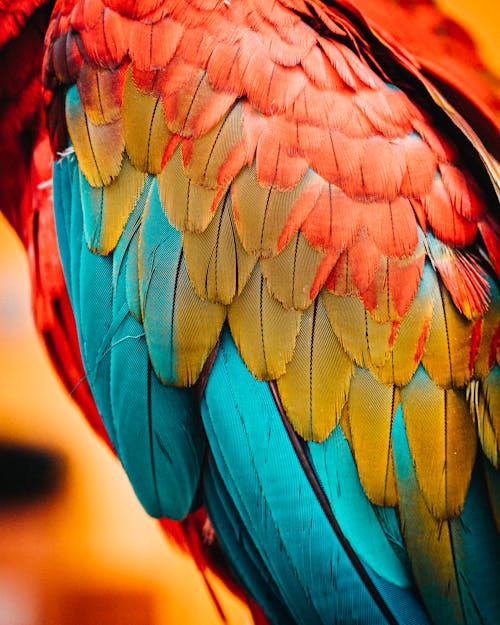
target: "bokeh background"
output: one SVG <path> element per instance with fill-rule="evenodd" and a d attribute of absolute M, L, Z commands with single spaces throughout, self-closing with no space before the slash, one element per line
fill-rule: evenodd
<path fill-rule="evenodd" d="M 55 376 L 32 324 L 27 260 L 13 232 L 2 217 L 0 223 L 0 445 L 4 458 L 11 458 L 7 452 L 11 446 L 24 446 L 46 454 L 31 457 L 32 470 L 40 476 L 40 484 L 31 484 L 32 490 L 45 488 L 49 496 L 6 502 L 0 498 L 0 625 L 86 625 L 104 623 L 108 625 L 186 625 L 190 623 L 216 624 L 221 622 L 202 578 L 192 563 L 169 545 L 155 522 L 147 517 L 137 502 L 120 466 L 86 424 Z M 444 0 L 438 3 L 453 17 L 465 26 L 476 40 L 485 61 L 500 75 L 500 11 L 497 0 Z M 251 622 L 246 608 L 226 594 L 215 579 L 210 579 L 232 624 L 244 625 Z M 0 485 L 5 484 L 13 473 L 12 464 L 0 463 Z"/>

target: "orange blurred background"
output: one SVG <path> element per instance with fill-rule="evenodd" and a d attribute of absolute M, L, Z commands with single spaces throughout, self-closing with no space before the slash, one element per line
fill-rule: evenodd
<path fill-rule="evenodd" d="M 31 321 L 27 260 L 17 240 L 5 221 L 0 219 L 0 442 L 16 442 L 53 451 L 62 461 L 62 479 L 59 489 L 50 498 L 34 503 L 0 508 L 0 625 L 79 625 L 94 623 L 110 625 L 182 625 L 190 623 L 216 624 L 220 622 L 201 576 L 190 561 L 170 547 L 154 521 L 149 519 L 138 504 L 119 464 L 90 430 L 54 375 Z M 439 4 L 474 35 L 485 60 L 500 74 L 500 56 L 497 49 L 500 36 L 497 0 L 443 0 Z M 221 600 L 234 625 L 251 623 L 247 609 L 222 591 Z M 220 585 L 212 580 L 219 593 Z"/>

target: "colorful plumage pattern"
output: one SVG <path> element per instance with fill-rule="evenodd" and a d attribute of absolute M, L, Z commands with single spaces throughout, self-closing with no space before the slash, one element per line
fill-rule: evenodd
<path fill-rule="evenodd" d="M 471 42 L 462 35 L 454 58 L 433 59 L 431 50 L 453 50 L 453 39 L 431 36 L 428 47 L 408 38 L 379 9 L 393 4 L 402 24 L 418 13 L 440 25 L 442 17 L 429 2 L 396 3 L 301 0 L 61 0 L 55 3 L 44 41 L 43 99 L 28 94 L 29 74 L 14 94 L 23 104 L 30 141 L 11 128 L 8 105 L 2 107 L 1 127 L 24 162 L 3 207 L 33 255 L 38 323 L 68 388 L 78 383 L 77 400 L 98 429 L 103 427 L 145 509 L 163 522 L 202 567 L 211 566 L 249 599 L 258 623 L 497 623 L 500 615 L 499 469 L 500 463 L 500 270 L 498 90 L 477 61 Z M 24 20 L 8 21 L 17 3 L 5 8 L 6 52 L 36 19 L 45 19 L 33 46 L 41 53 L 47 8 L 23 7 Z M 41 122 L 45 111 L 54 158 L 52 190 L 47 183 L 47 138 Z M 66 289 L 55 254 L 53 212 Z M 460 86 L 462 67 L 470 73 L 470 89 Z M 25 198 L 17 185 L 32 180 Z"/>

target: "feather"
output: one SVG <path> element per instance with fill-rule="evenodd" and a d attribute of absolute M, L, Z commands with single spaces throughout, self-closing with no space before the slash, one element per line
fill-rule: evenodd
<path fill-rule="evenodd" d="M 162 170 L 165 151 L 169 142 L 172 137 L 172 133 L 168 128 L 164 117 L 160 98 L 155 96 L 142 93 L 134 83 L 131 68 L 126 75 L 123 98 L 122 114 L 123 118 L 123 132 L 126 149 L 132 163 L 139 171 L 157 174 Z"/>
<path fill-rule="evenodd" d="M 229 305 L 233 300 L 244 288 L 257 260 L 256 256 L 247 254 L 241 245 L 235 226 L 230 194 L 226 193 L 208 227 L 201 233 L 186 231 L 183 237 L 183 248 L 189 277 L 195 291 L 200 298 Z"/>
<path fill-rule="evenodd" d="M 407 588 L 412 586 L 412 575 L 396 555 L 376 514 L 376 509 L 369 503 L 359 479 L 358 471 L 342 429 L 338 425 L 323 443 L 308 442 L 308 449 L 311 455 L 311 461 L 338 522 L 354 550 L 362 559 L 367 564 L 384 579 L 401 587 Z"/>
<path fill-rule="evenodd" d="M 205 445 L 194 394 L 187 389 L 178 389 L 162 385 L 154 373 L 149 358 L 143 326 L 128 314 L 110 339 L 110 393 L 120 452 L 120 459 L 139 499 L 149 514 L 156 517 L 166 516 L 172 519 L 183 519 L 191 508 L 198 486 Z M 121 306 L 126 306 L 125 274 L 122 270 L 115 289 L 113 307 L 119 311 Z"/>
<path fill-rule="evenodd" d="M 277 382 L 282 402 L 288 417 L 297 433 L 307 440 L 323 441 L 332 431 L 340 417 L 341 412 L 346 400 L 353 370 L 353 365 L 333 332 L 321 299 L 317 299 L 302 316 L 300 329 L 293 357 L 287 367 L 286 372 Z"/>
<path fill-rule="evenodd" d="M 67 90 L 66 101 L 66 120 L 72 144 L 78 157 L 81 169 L 91 186 L 98 187 L 109 184 L 120 172 L 123 154 L 124 144 L 120 119 L 103 125 L 94 125 L 84 112 L 76 85 Z"/>
<path fill-rule="evenodd" d="M 311 176 L 315 184 L 310 191 L 306 190 L 309 194 L 319 186 L 318 192 L 310 198 L 315 202 L 309 207 L 306 200 L 305 207 L 300 198 L 294 207 L 291 222 L 296 219 L 295 213 L 298 207 L 304 212 L 302 219 L 301 230 L 311 245 L 316 249 L 324 251 L 336 250 L 340 251 L 351 247 L 354 243 L 363 227 L 363 219 L 367 212 L 367 205 L 363 202 L 358 202 L 348 197 L 335 185 L 325 183 L 321 178 L 317 177 L 318 182 Z M 290 233 L 290 227 L 287 222 L 286 230 Z"/>
<path fill-rule="evenodd" d="M 468 388 L 471 408 L 476 420 L 478 434 L 484 453 L 491 463 L 497 470 L 500 466 L 500 369 L 496 363 L 484 380 L 478 381 L 473 381 Z"/>
<path fill-rule="evenodd" d="M 434 272 L 428 263 L 425 263 L 418 291 L 408 310 L 396 327 L 393 326 L 392 345 L 385 363 L 371 368 L 372 372 L 384 384 L 395 384 L 400 387 L 405 386 L 413 376 L 421 360 L 425 342 L 428 336 L 433 312 L 433 293 L 438 287 Z"/>
<path fill-rule="evenodd" d="M 242 113 L 243 105 L 238 102 L 220 122 L 203 134 L 185 145 L 190 149 L 186 149 L 185 168 L 186 174 L 195 184 L 205 186 L 213 189 L 217 188 L 220 170 L 222 166 L 227 160 L 232 149 L 242 138 Z"/>
<path fill-rule="evenodd" d="M 83 217 L 80 199 L 80 176 L 76 159 L 74 154 L 70 154 L 55 164 L 54 205 L 57 232 L 59 243 L 65 251 L 62 260 L 78 331 L 82 359 L 89 384 L 100 415 L 115 451 L 119 454 L 119 449 L 109 392 L 110 376 L 110 356 L 106 340 L 113 321 L 111 305 L 113 295 L 112 272 L 112 262 L 109 257 L 101 258 L 93 254 L 86 245 L 83 232 Z M 106 307 L 102 307 L 103 302 L 109 303 Z"/>
<path fill-rule="evenodd" d="M 232 336 L 245 363 L 254 376 L 260 379 L 276 379 L 285 373 L 286 366 L 293 356 L 297 334 L 299 333 L 301 313 L 293 309 L 285 310 L 269 293 L 263 276 L 259 268 L 255 267 L 244 290 L 229 307 L 228 314 L 228 320 Z"/>
<path fill-rule="evenodd" d="M 267 569 L 250 533 L 240 521 L 240 513 L 227 491 L 223 479 L 219 473 L 213 458 L 209 463 L 204 478 L 204 488 L 208 515 L 216 524 L 217 538 L 226 552 L 234 554 L 232 565 L 238 577 L 244 584 L 251 594 L 265 610 L 272 623 L 287 623 L 291 625 L 295 625 L 295 621 L 283 601 L 271 575 Z"/>
<path fill-rule="evenodd" d="M 218 199 L 223 200 L 217 190 L 204 187 L 200 185 L 192 184 L 191 179 L 186 176 L 182 162 L 181 149 L 177 148 L 157 179 L 161 203 L 170 223 L 179 230 L 183 231 L 203 232 L 210 222 L 217 207 L 213 205 Z"/>
<path fill-rule="evenodd" d="M 483 315 L 488 307 L 490 296 L 490 290 L 486 274 L 481 266 L 478 258 L 470 251 L 451 247 L 442 243 L 429 232 L 426 236 L 429 257 L 433 265 L 437 270 L 457 309 L 469 320 L 476 319 Z"/>
<path fill-rule="evenodd" d="M 109 185 L 97 188 L 91 186 L 82 174 L 80 181 L 82 206 L 84 217 L 84 231 L 87 244 L 92 251 L 105 255 L 114 249 L 122 234 L 133 208 L 139 197 L 144 186 L 146 176 L 136 170 L 125 155 L 120 173 Z"/>
<path fill-rule="evenodd" d="M 287 309 L 293 308 L 303 310 L 310 306 L 312 299 L 312 291 L 315 276 L 325 255 L 314 250 L 301 233 L 297 233 L 283 250 L 277 256 L 261 259 L 260 264 L 262 272 L 266 279 L 271 294 Z"/>
<path fill-rule="evenodd" d="M 190 283 L 182 250 L 181 234 L 171 226 L 162 210 L 157 184 L 153 182 L 144 214 L 139 244 L 139 277 L 142 314 L 148 347 L 153 366 L 159 378 L 165 383 L 181 386 L 191 385 L 196 382 L 206 360 L 216 344 L 226 313 L 224 306 L 199 299 Z"/>
<path fill-rule="evenodd" d="M 87 64 L 83 64 L 80 72 L 78 76 L 77 87 L 82 106 L 91 123 L 97 126 L 118 121 L 121 117 L 122 94 L 124 78 L 124 71 L 112 71 L 100 69 L 96 69 Z"/>
<path fill-rule="evenodd" d="M 151 176 L 146 176 L 144 187 L 139 198 L 118 242 L 113 255 L 113 283 L 116 291 L 118 277 L 124 269 L 126 275 L 125 286 L 126 296 L 129 309 L 131 313 L 136 319 L 142 323 L 142 314 L 140 302 L 139 272 L 138 259 L 139 234 L 145 205 L 150 192 L 152 181 Z"/>
<path fill-rule="evenodd" d="M 456 210 L 439 174 L 435 178 L 431 189 L 429 193 L 423 197 L 423 203 L 428 219 L 433 231 L 440 240 L 451 245 L 466 245 L 470 244 L 474 241 L 477 231 L 477 226 L 475 222 L 469 220 Z"/>
<path fill-rule="evenodd" d="M 72 201 L 79 192 L 79 178 L 78 173 L 75 168 L 71 168 L 66 165 L 66 159 L 61 159 L 54 164 L 53 173 L 54 214 L 57 221 L 58 241 L 59 254 L 64 275 L 65 282 L 74 312 L 76 318 L 77 313 L 77 309 L 76 305 L 77 301 L 74 291 L 75 282 L 73 277 L 72 266 L 73 255 L 71 253 L 69 243 L 71 239 L 71 221 L 75 216 L 71 210 Z M 66 158 L 74 158 L 74 155 L 68 154 Z M 76 217 L 81 217 L 77 212 Z"/>
<path fill-rule="evenodd" d="M 201 405 L 203 419 L 217 469 L 241 519 L 237 523 L 248 530 L 266 569 L 271 572 L 282 599 L 295 620 L 305 624 L 331 622 L 331 614 L 373 624 L 386 622 L 371 598 L 332 530 L 305 476 L 282 423 L 267 384 L 255 380 L 244 366 L 228 332 L 224 330 L 218 353 Z M 308 535 L 308 550 L 296 537 Z M 213 516 L 214 527 L 218 529 L 218 518 Z"/>
<path fill-rule="evenodd" d="M 235 179 L 231 187 L 231 193 L 236 224 L 241 242 L 248 254 L 257 254 L 264 257 L 274 256 L 277 252 L 278 240 L 288 220 L 289 215 L 295 203 L 298 199 L 306 182 L 289 191 L 280 191 L 272 186 L 264 187 L 258 181 L 256 169 L 253 165 L 251 168 L 244 168 Z"/>
<path fill-rule="evenodd" d="M 368 370 L 356 367 L 351 380 L 347 405 L 353 453 L 361 482 L 370 501 L 380 506 L 395 506 L 397 502 L 397 495 L 392 454 L 391 430 L 395 412 L 399 403 L 399 392 L 396 387 L 386 386 L 377 381 Z"/>
<path fill-rule="evenodd" d="M 401 181 L 400 192 L 403 197 L 410 198 L 419 198 L 430 192 L 436 171 L 437 167 L 437 161 L 436 156 L 427 143 L 414 131 L 399 141 L 405 152 L 405 170 Z"/>
<path fill-rule="evenodd" d="M 481 333 L 479 343 L 475 357 L 473 360 L 474 366 L 474 375 L 484 379 L 490 371 L 495 361 L 495 357 L 500 341 L 500 294 L 498 285 L 491 277 L 488 281 L 488 286 L 491 300 L 487 310 L 481 322 Z"/>
<path fill-rule="evenodd" d="M 164 114 L 170 130 L 185 137 L 190 137 L 207 132 L 221 120 L 232 107 L 236 99 L 236 95 L 228 90 L 215 91 L 205 71 L 191 66 L 188 79 L 182 90 L 163 97 L 162 101 Z"/>
<path fill-rule="evenodd" d="M 336 336 L 351 359 L 359 365 L 371 369 L 375 366 L 382 366 L 388 358 L 391 350 L 394 330 L 393 324 L 389 322 L 379 323 L 373 320 L 359 298 L 352 296 L 338 296 L 325 290 L 320 293 L 332 328 Z"/>
<path fill-rule="evenodd" d="M 492 467 L 492 466 L 485 458 L 483 464 L 485 474 L 489 505 L 494 519 L 497 531 L 500 533 L 500 473 Z"/>
<path fill-rule="evenodd" d="M 131 58 L 138 70 L 146 70 L 163 68 L 168 64 L 174 55 L 177 47 L 185 30 L 182 24 L 171 19 L 165 18 L 154 23 L 145 23 L 141 21 L 134 21 L 130 33 L 130 52 Z"/>
<path fill-rule="evenodd" d="M 411 381 L 401 389 L 401 400 L 406 432 L 418 482 L 425 502 L 436 519 L 446 519 L 459 515 L 462 509 L 476 455 L 476 434 L 472 418 L 462 391 L 453 389 L 444 390 L 435 385 L 420 365 Z"/>
<path fill-rule="evenodd" d="M 421 241 L 414 254 L 407 258 L 394 258 L 379 256 L 378 263 L 372 279 L 365 287 L 359 285 L 361 299 L 375 320 L 379 322 L 390 321 L 399 321 L 407 312 L 415 296 L 419 286 L 425 258 L 424 248 Z M 362 262 L 359 256 L 354 260 L 351 252 L 351 264 Z"/>
<path fill-rule="evenodd" d="M 400 500 L 400 511 L 405 539 L 415 577 L 433 622 L 454 624 L 465 623 L 495 623 L 500 606 L 497 588 L 499 583 L 498 560 L 498 539 L 485 498 L 479 470 L 474 472 L 470 491 L 460 518 L 440 521 L 431 514 L 419 488 L 406 437 L 401 410 L 399 408 L 394 421 L 393 434 L 395 462 Z"/>
<path fill-rule="evenodd" d="M 425 343 L 422 364 L 435 383 L 444 388 L 452 388 L 461 387 L 470 380 L 471 373 L 470 362 L 470 357 L 472 330 L 472 322 L 461 315 L 454 305 L 449 294 L 441 285 L 437 284 L 433 290 L 433 312 L 429 335 Z"/>

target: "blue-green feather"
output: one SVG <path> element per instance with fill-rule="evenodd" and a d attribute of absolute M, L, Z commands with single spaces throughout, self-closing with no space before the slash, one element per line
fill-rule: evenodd
<path fill-rule="evenodd" d="M 64 267 L 76 319 L 83 361 L 90 386 L 101 416 L 117 453 L 141 502 L 149 513 L 155 516 L 184 517 L 190 509 L 198 487 L 205 442 L 195 398 L 189 390 L 166 387 L 159 382 L 151 369 L 143 326 L 130 314 L 126 291 L 127 239 L 132 237 L 126 227 L 124 241 L 114 254 L 104 257 L 91 252 L 86 245 L 83 230 L 82 210 L 89 210 L 88 205 L 82 206 L 81 188 L 77 162 L 73 154 L 55 164 L 54 200 L 56 212 L 56 222 Z M 131 224 L 141 216 L 148 197 L 147 190 L 136 203 Z M 67 179 L 72 179 L 72 185 L 65 186 Z"/>
<path fill-rule="evenodd" d="M 327 440 L 322 443 L 309 442 L 308 446 L 313 466 L 334 513 L 346 537 L 358 555 L 362 559 L 388 581 L 402 587 L 409 587 L 413 585 L 411 573 L 404 567 L 392 548 L 371 504 L 367 498 L 361 485 L 355 463 L 350 448 L 340 427 L 336 427 Z"/>
<path fill-rule="evenodd" d="M 112 277 L 112 262 L 109 257 L 103 258 L 92 254 L 86 246 L 83 233 L 83 217 L 80 192 L 80 175 L 75 155 L 70 153 L 54 165 L 54 175 L 60 184 L 54 184 L 54 206 L 59 248 L 64 251 L 61 258 L 77 327 L 82 358 L 89 384 L 100 415 L 115 450 L 119 454 L 118 444 L 109 393 L 109 374 L 110 360 L 109 351 L 106 347 L 106 340 L 112 321 L 112 312 L 111 307 L 113 298 Z M 63 186 L 70 179 L 72 184 Z"/>
<path fill-rule="evenodd" d="M 142 223 L 139 248 L 140 265 L 143 273 L 139 277 L 141 306 L 150 354 L 156 372 L 164 383 L 176 385 L 177 379 L 176 369 L 177 365 L 175 339 L 175 313 L 178 278 L 182 260 L 182 235 L 170 225 L 161 205 L 156 178 L 152 184 Z"/>
<path fill-rule="evenodd" d="M 500 616 L 500 542 L 488 502 L 482 467 L 479 462 L 474 470 L 462 514 L 450 521 L 450 526 L 464 614 L 468 624 L 490 624 L 497 623 Z"/>
<path fill-rule="evenodd" d="M 342 622 L 375 624 L 387 622 L 339 541 L 325 515 L 297 457 L 281 419 L 268 385 L 253 378 L 245 366 L 227 329 L 222 335 L 218 354 L 210 376 L 202 402 L 202 413 L 207 435 L 219 475 L 264 565 L 275 580 L 281 598 L 298 624 Z M 217 531 L 221 529 L 215 516 L 212 520 Z"/>
<path fill-rule="evenodd" d="M 291 625 L 295 622 L 286 606 L 281 600 L 279 591 L 273 579 L 266 568 L 253 542 L 250 534 L 241 522 L 240 515 L 227 491 L 214 461 L 210 458 L 205 475 L 204 482 L 205 504 L 210 517 L 217 520 L 217 538 L 226 553 L 231 555 L 231 566 L 236 576 L 251 595 L 267 613 L 273 623 L 285 623 Z"/>

